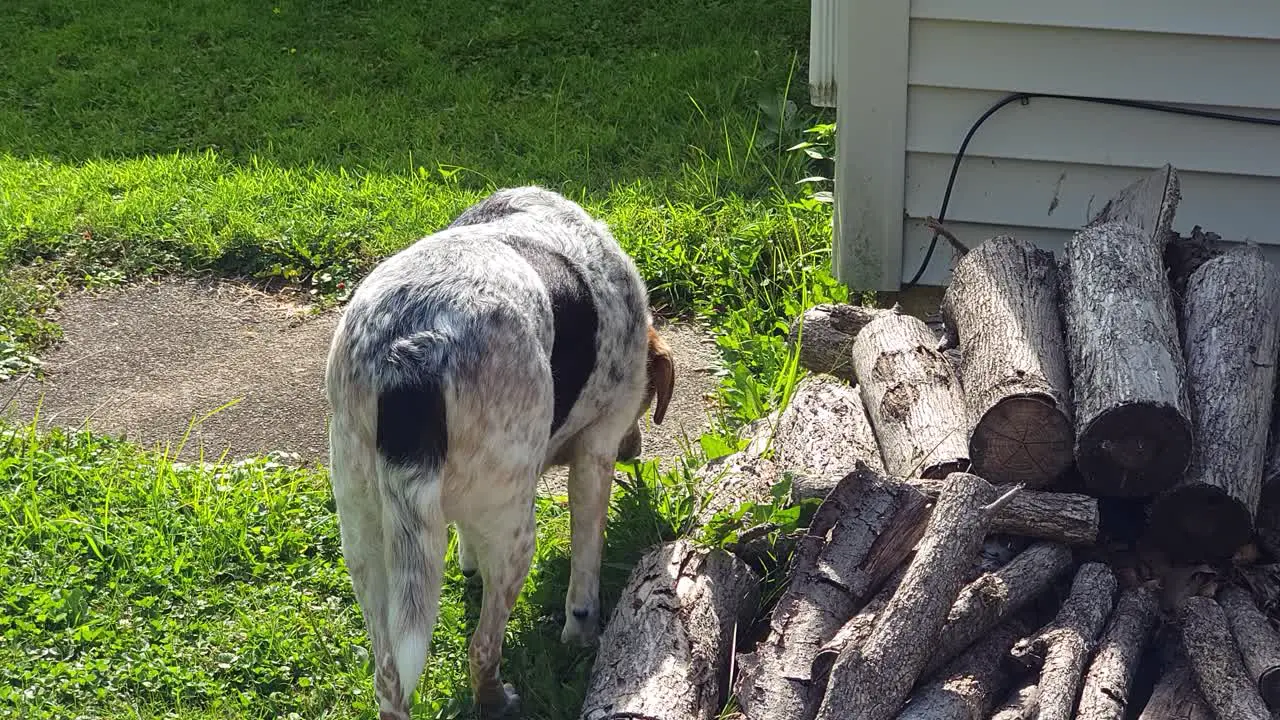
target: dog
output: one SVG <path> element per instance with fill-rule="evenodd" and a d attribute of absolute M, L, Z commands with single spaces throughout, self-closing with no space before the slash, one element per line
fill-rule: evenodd
<path fill-rule="evenodd" d="M 535 186 L 501 189 L 463 211 L 450 225 L 382 261 L 355 289 L 334 332 L 326 366 L 326 395 L 330 408 L 330 467 L 344 556 L 373 649 L 375 691 L 381 720 L 408 720 L 411 698 L 425 664 L 438 612 L 448 524 L 456 525 L 461 571 L 470 578 L 478 571 L 483 583 L 482 611 L 469 645 L 469 678 L 475 701 L 484 717 L 500 716 L 518 708 L 519 696 L 499 673 L 504 630 L 531 563 L 535 538 L 534 499 L 538 478 L 550 465 L 568 465 L 572 555 L 562 643 L 597 643 L 600 619 L 599 572 L 614 463 L 640 455 L 644 413 L 651 407 L 653 423 L 661 424 L 674 391 L 675 370 L 670 350 L 654 328 L 645 282 L 606 226 L 563 195 Z"/>

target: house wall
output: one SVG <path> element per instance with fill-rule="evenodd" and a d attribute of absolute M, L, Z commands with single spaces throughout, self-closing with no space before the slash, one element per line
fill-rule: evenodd
<path fill-rule="evenodd" d="M 923 227 L 923 217 L 938 214 L 955 153 L 969 127 L 988 107 L 1012 91 L 1110 97 L 1189 106 L 1235 114 L 1280 118 L 1280 1 L 1232 0 L 1220 8 L 1190 0 L 1070 0 L 915 0 L 909 4 L 891 0 L 845 0 L 837 78 L 839 151 L 836 180 L 836 271 L 841 280 L 858 289 L 894 290 L 915 274 L 932 234 Z M 1055 251 L 1118 190 L 1166 161 L 1178 169 L 1183 191 L 1174 229 L 1185 233 L 1197 224 L 1230 240 L 1258 242 L 1280 264 L 1280 227 L 1271 216 L 1280 206 L 1280 127 L 1253 125 L 1067 100 L 1037 98 L 1001 108 L 978 129 L 960 165 L 945 224 L 969 245 L 1005 232 Z M 941 285 L 949 279 L 953 253 L 940 241 L 922 284 Z"/>

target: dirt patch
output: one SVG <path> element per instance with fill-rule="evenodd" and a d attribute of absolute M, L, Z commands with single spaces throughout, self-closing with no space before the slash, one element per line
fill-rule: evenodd
<path fill-rule="evenodd" d="M 304 464 L 327 463 L 326 404 L 323 394 L 323 370 L 337 312 L 317 312 L 313 307 L 226 281 L 170 280 L 104 291 L 75 293 L 66 298 L 59 315 L 65 339 L 43 357 L 47 377 L 42 383 L 29 379 L 0 384 L 0 404 L 16 393 L 4 416 L 28 422 L 39 408 L 40 426 L 87 427 L 102 433 L 123 436 L 146 447 L 164 449 L 184 460 L 230 460 L 272 452 L 293 453 Z M 677 360 L 677 392 L 664 423 L 645 439 L 644 457 L 675 456 L 682 434 L 695 439 L 709 424 L 707 393 L 714 392 L 718 354 L 704 329 L 683 324 L 664 327 L 664 334 Z M 564 473 L 549 473 L 550 490 L 562 485 Z"/>

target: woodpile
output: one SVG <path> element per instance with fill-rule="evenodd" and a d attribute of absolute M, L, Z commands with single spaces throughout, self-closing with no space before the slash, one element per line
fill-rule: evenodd
<path fill-rule="evenodd" d="M 941 329 L 893 308 L 813 307 L 793 324 L 790 337 L 810 375 L 797 386 L 787 407 L 754 428 L 746 448 L 700 469 L 715 495 L 703 522 L 740 502 L 768 503 L 780 478 L 791 479 L 790 503 L 816 503 L 802 530 L 763 548 L 766 527 L 742 526 L 738 543 L 715 548 L 682 541 L 657 548 L 637 566 L 605 629 L 582 717 L 657 720 L 734 717 L 750 720 L 1121 720 L 1127 718 L 1262 719 L 1280 715 L 1280 633 L 1271 616 L 1280 606 L 1280 409 L 1276 373 L 1280 352 L 1280 274 L 1255 247 L 1224 248 L 1198 227 L 1185 239 L 1171 229 L 1181 194 L 1177 172 L 1167 165 L 1118 192 L 1066 245 L 1060 256 L 1007 235 L 993 238 L 960 255 L 939 312 Z M 766 575 L 775 590 L 757 595 Z"/>

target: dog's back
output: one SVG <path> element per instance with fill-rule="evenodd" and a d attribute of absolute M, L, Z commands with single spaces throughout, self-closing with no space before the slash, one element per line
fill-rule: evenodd
<path fill-rule="evenodd" d="M 649 390 L 646 347 L 652 344 L 645 287 L 634 266 L 605 227 L 567 199 L 536 187 L 498 191 L 462 214 L 449 227 L 410 246 L 376 268 L 355 291 L 334 335 L 327 370 L 327 392 L 332 407 L 331 470 L 348 564 L 374 645 L 380 705 L 388 717 L 400 717 L 424 662 L 436 614 L 447 522 L 458 524 L 464 571 L 480 569 L 485 582 L 485 608 L 472 645 L 472 682 L 481 704 L 505 702 L 492 646 L 527 571 L 533 540 L 532 504 L 538 475 L 549 462 L 583 460 L 598 469 L 605 448 L 611 457 L 642 410 Z M 504 597 L 491 603 L 490 590 Z"/>

